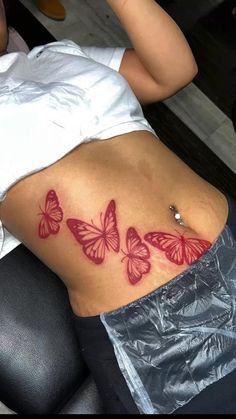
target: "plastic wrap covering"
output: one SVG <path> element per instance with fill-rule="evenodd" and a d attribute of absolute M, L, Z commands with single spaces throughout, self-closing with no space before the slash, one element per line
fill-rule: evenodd
<path fill-rule="evenodd" d="M 102 314 L 101 319 L 112 342 L 119 365 L 139 411 L 146 414 L 168 414 L 187 403 L 209 385 L 225 376 L 236 368 L 236 317 L 235 313 L 236 279 L 236 243 L 228 226 L 225 226 L 223 231 L 209 250 L 197 261 L 181 274 L 157 290 L 138 300 L 112 312 Z"/>

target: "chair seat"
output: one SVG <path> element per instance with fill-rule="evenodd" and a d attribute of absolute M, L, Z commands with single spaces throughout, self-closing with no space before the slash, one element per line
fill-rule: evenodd
<path fill-rule="evenodd" d="M 32 413 L 41 414 L 58 412 L 73 394 L 77 391 L 88 375 L 88 370 L 80 354 L 80 350 L 73 324 L 72 313 L 66 288 L 60 279 L 28 250 L 21 244 L 0 261 L 0 293 L 1 297 L 0 312 L 0 377 L 1 401 L 7 406 L 18 413 Z"/>

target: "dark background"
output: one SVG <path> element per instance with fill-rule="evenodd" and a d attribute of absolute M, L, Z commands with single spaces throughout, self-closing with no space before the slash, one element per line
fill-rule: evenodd
<path fill-rule="evenodd" d="M 158 0 L 159 4 L 168 11 L 170 15 L 174 18 L 184 32 L 190 44 L 199 67 L 199 72 L 194 82 L 228 117 L 232 118 L 232 109 L 233 105 L 236 100 L 236 14 L 231 13 L 236 6 L 236 0 Z"/>

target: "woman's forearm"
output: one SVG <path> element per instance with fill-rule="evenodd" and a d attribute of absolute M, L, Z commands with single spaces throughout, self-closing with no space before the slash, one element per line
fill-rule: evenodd
<path fill-rule="evenodd" d="M 6 20 L 5 13 L 5 9 L 2 0 L 0 0 L 0 55 L 5 52 L 5 51 L 7 47 L 7 42 L 8 38 Z"/>
<path fill-rule="evenodd" d="M 153 0 L 106 0 L 119 19 L 129 38 L 136 52 L 143 64 L 155 80 L 160 84 L 185 84 L 185 80 L 190 79 L 189 81 L 197 74 L 197 65 L 187 41 L 181 30 L 171 17 Z"/>

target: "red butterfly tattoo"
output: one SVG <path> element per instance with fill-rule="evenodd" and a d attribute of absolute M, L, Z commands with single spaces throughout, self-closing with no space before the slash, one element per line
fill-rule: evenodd
<path fill-rule="evenodd" d="M 127 254 L 122 249 L 122 251 L 126 256 L 122 259 L 122 263 L 126 258 L 128 259 L 127 264 L 127 272 L 129 280 L 131 284 L 135 284 L 141 280 L 143 274 L 149 273 L 151 266 L 150 262 L 146 259 L 149 259 L 150 255 L 149 249 L 145 244 L 141 242 L 141 239 L 136 231 L 133 227 L 130 227 L 127 232 L 126 238 Z"/>
<path fill-rule="evenodd" d="M 196 238 L 185 238 L 181 233 L 177 232 L 179 236 L 167 233 L 161 232 L 149 232 L 144 237 L 145 240 L 158 249 L 164 251 L 167 258 L 172 262 L 178 265 L 186 263 L 186 264 L 190 265 L 196 260 L 200 258 L 203 254 L 207 250 L 211 247 L 211 243 L 209 241 Z"/>
<path fill-rule="evenodd" d="M 116 201 L 112 200 L 107 207 L 104 218 L 102 218 L 102 212 L 100 215 L 101 228 L 97 227 L 91 219 L 91 224 L 81 220 L 75 219 L 67 219 L 67 225 L 70 230 L 73 234 L 78 242 L 83 246 L 83 251 L 90 260 L 96 264 L 101 264 L 105 257 L 105 251 L 115 250 L 114 251 L 119 253 L 120 246 L 120 242 L 119 233 L 117 228 L 116 213 L 115 214 L 116 207 L 115 202 Z"/>
<path fill-rule="evenodd" d="M 62 221 L 63 217 L 63 212 L 60 206 L 59 205 L 59 201 L 57 196 L 54 190 L 50 190 L 47 194 L 45 202 L 45 207 L 43 211 L 41 207 L 40 206 L 41 213 L 38 215 L 42 215 L 41 222 L 40 220 L 38 231 L 39 237 L 44 239 L 48 237 L 49 237 L 50 234 L 56 235 L 59 231 L 60 227 L 59 223 Z"/>

